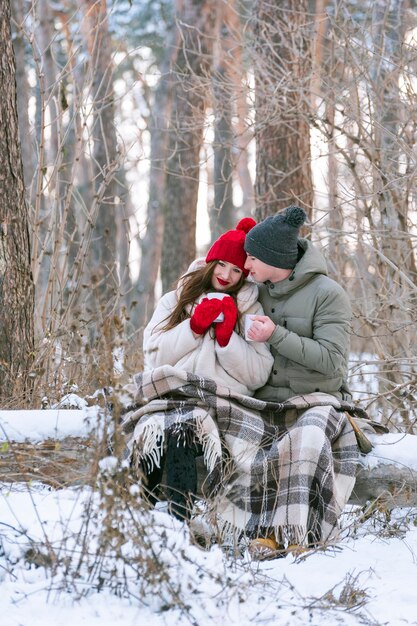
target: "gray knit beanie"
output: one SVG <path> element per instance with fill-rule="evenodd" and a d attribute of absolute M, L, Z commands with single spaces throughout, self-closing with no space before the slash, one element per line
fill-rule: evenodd
<path fill-rule="evenodd" d="M 293 269 L 297 263 L 298 255 L 297 241 L 300 227 L 305 221 L 307 217 L 305 212 L 302 208 L 295 206 L 289 206 L 281 213 L 268 217 L 254 227 L 247 233 L 244 246 L 246 253 L 255 257 L 265 263 L 274 267 L 284 269 Z"/>

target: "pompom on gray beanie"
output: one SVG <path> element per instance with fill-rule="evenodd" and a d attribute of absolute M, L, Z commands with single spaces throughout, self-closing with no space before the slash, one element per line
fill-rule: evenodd
<path fill-rule="evenodd" d="M 274 267 L 284 269 L 293 269 L 297 263 L 298 257 L 298 253 L 297 242 L 299 234 L 299 229 L 306 220 L 307 216 L 304 210 L 297 206 L 289 206 L 281 213 L 268 217 L 251 229 L 246 236 L 244 247 L 247 254 L 255 257 L 265 263 Z"/>

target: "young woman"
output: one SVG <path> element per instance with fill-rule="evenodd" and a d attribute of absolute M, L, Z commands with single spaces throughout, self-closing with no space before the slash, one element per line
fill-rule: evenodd
<path fill-rule="evenodd" d="M 228 231 L 219 237 L 211 247 L 205 259 L 195 261 L 185 276 L 181 277 L 176 288 L 162 297 L 144 333 L 144 348 L 145 370 L 153 370 L 161 366 L 168 365 L 213 381 L 235 393 L 250 396 L 268 380 L 273 360 L 267 344 L 246 341 L 244 334 L 244 315 L 263 315 L 263 310 L 258 301 L 258 288 L 254 282 L 247 281 L 247 272 L 244 267 L 246 259 L 244 244 L 246 234 L 256 223 L 252 218 L 244 218 L 237 225 L 236 229 Z M 161 463 L 142 461 L 142 470 L 146 475 L 150 501 L 154 502 L 165 466 L 166 470 L 166 492 L 173 514 L 181 519 L 190 515 L 190 494 L 195 493 L 197 486 L 195 456 L 201 454 L 201 445 L 196 443 L 198 438 L 191 420 L 191 424 L 171 427 L 159 439 Z"/>
<path fill-rule="evenodd" d="M 243 218 L 234 230 L 228 231 L 219 237 L 209 250 L 205 260 L 201 259 L 194 262 L 185 276 L 181 277 L 175 290 L 163 295 L 144 333 L 144 347 L 145 369 L 152 369 L 162 365 L 172 365 L 186 371 L 212 379 L 238 393 L 252 396 L 254 391 L 265 384 L 270 373 L 273 359 L 267 344 L 246 341 L 244 335 L 244 315 L 256 315 L 263 314 L 258 298 L 258 288 L 255 283 L 246 280 L 248 273 L 244 266 L 246 259 L 244 244 L 246 234 L 256 223 L 252 218 Z M 223 321 L 215 321 L 220 316 Z"/>

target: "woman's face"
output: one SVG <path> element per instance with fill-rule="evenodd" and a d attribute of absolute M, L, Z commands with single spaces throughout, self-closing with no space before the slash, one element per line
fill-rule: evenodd
<path fill-rule="evenodd" d="M 236 285 L 239 281 L 243 273 L 240 268 L 228 262 L 219 260 L 214 269 L 212 276 L 212 287 L 217 291 L 227 291 Z"/>

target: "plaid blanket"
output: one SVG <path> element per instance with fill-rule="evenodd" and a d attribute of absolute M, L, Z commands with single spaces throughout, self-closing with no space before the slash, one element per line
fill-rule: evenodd
<path fill-rule="evenodd" d="M 256 536 L 260 533 L 274 532 L 279 542 L 302 544 L 327 541 L 335 536 L 339 517 L 354 487 L 358 450 L 354 433 L 344 411 L 356 409 L 350 405 L 343 405 L 334 397 L 320 393 L 295 397 L 284 403 L 266 402 L 234 393 L 213 381 L 167 366 L 134 375 L 134 385 L 123 388 L 132 394 L 131 407 L 124 416 L 123 425 L 132 458 L 145 459 L 158 466 L 168 435 L 175 431 L 193 432 L 194 441 L 201 444 L 210 484 L 217 483 L 218 489 L 214 499 L 217 521 L 221 531 Z"/>

